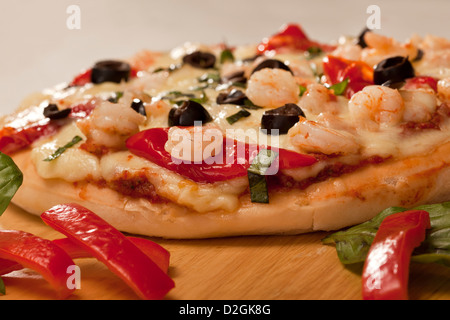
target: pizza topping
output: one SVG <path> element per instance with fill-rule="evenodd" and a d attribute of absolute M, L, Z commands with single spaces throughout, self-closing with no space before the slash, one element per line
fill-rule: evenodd
<path fill-rule="evenodd" d="M 88 117 L 77 122 L 77 125 L 86 137 L 86 144 L 93 146 L 90 150 L 104 147 L 118 149 L 122 149 L 125 145 L 125 139 L 139 131 L 139 126 L 145 122 L 145 117 L 130 108 L 131 102 L 133 98 L 131 94 L 127 92 L 118 103 L 112 103 L 108 101 L 104 101 L 96 107 Z"/>
<path fill-rule="evenodd" d="M 448 103 L 450 104 L 450 78 L 444 78 L 446 79 L 442 79 L 437 82 L 437 91 L 439 99 L 443 102 Z"/>
<path fill-rule="evenodd" d="M 436 111 L 437 107 L 437 97 L 433 92 L 421 90 L 399 90 L 404 102 L 405 106 L 403 117 L 403 120 L 407 122 L 425 122 L 430 121 Z"/>
<path fill-rule="evenodd" d="M 365 63 L 361 61 L 354 61 L 330 55 L 323 59 L 323 71 L 324 73 L 322 79 L 323 83 L 330 86 L 347 81 L 347 84 L 343 95 L 349 99 L 357 92 L 361 90 L 366 86 L 373 84 L 373 69 Z"/>
<path fill-rule="evenodd" d="M 367 86 L 361 91 L 353 95 L 349 102 L 348 106 L 350 115 L 353 121 L 353 123 L 358 124 L 358 128 L 364 128 L 374 132 L 381 127 L 391 127 L 399 124 L 402 120 L 405 106 L 402 97 L 398 91 L 384 86 Z"/>
<path fill-rule="evenodd" d="M 181 106 L 172 108 L 169 113 L 168 120 L 169 126 L 193 126 L 197 124 L 197 122 L 204 124 L 212 121 L 212 118 L 206 109 L 199 103 L 195 101 L 191 100 L 187 100 L 182 103 Z"/>
<path fill-rule="evenodd" d="M 184 63 L 188 64 L 196 68 L 205 69 L 213 68 L 214 67 L 216 62 L 216 58 L 213 54 L 206 52 L 198 51 L 193 52 L 193 53 L 186 55 L 182 59 Z"/>
<path fill-rule="evenodd" d="M 288 103 L 281 107 L 267 111 L 266 110 L 261 119 L 261 129 L 267 130 L 267 134 L 287 134 L 288 130 L 293 126 L 299 121 L 299 117 L 306 117 L 303 111 L 297 105 L 292 103 Z"/>
<path fill-rule="evenodd" d="M 144 102 L 142 100 L 135 98 L 132 102 L 130 107 L 138 113 L 144 116 L 147 116 Z"/>
<path fill-rule="evenodd" d="M 329 155 L 336 154 L 354 154 L 358 152 L 361 147 L 354 136 L 345 131 L 331 129 L 323 126 L 316 122 L 307 120 L 300 116 L 300 121 L 296 123 L 288 133 L 291 143 L 300 150 L 307 153 L 320 153 Z"/>
<path fill-rule="evenodd" d="M 284 63 L 282 61 L 274 59 L 267 59 L 258 64 L 252 71 L 251 73 L 253 74 L 254 73 L 265 68 L 278 69 L 280 69 L 288 71 L 291 73 L 292 73 L 291 69 Z"/>
<path fill-rule="evenodd" d="M 247 98 L 245 94 L 240 90 L 236 89 L 232 89 L 230 92 L 226 93 L 221 93 L 217 96 L 216 101 L 219 104 L 230 104 L 241 105 L 245 104 L 245 102 Z"/>
<path fill-rule="evenodd" d="M 44 108 L 43 113 L 44 116 L 53 120 L 66 118 L 71 112 L 72 111 L 71 108 L 68 108 L 60 110 L 56 104 L 49 104 L 48 106 Z"/>
<path fill-rule="evenodd" d="M 371 32 L 371 30 L 370 29 L 366 27 L 358 36 L 357 38 L 357 42 L 356 44 L 362 48 L 366 48 L 367 47 L 367 43 L 365 42 L 364 37 L 367 32 Z"/>
<path fill-rule="evenodd" d="M 295 78 L 290 72 L 279 68 L 275 69 L 264 68 L 252 74 L 248 81 L 246 92 L 246 96 L 250 99 L 251 102 L 259 106 L 274 108 L 280 107 L 288 103 L 297 103 L 299 99 L 299 94 L 300 90 Z"/>
<path fill-rule="evenodd" d="M 93 67 L 91 74 L 91 83 L 98 84 L 108 82 L 120 83 L 122 81 L 128 81 L 130 74 L 131 68 L 129 64 L 125 62 L 121 61 L 111 60 L 98 61 Z"/>
<path fill-rule="evenodd" d="M 271 171 L 271 167 L 278 155 L 277 153 L 271 150 L 262 149 L 258 154 L 253 160 L 247 172 L 248 177 L 250 194 L 251 202 L 258 203 L 269 203 L 269 193 L 266 179 L 265 174 L 273 174 L 273 169 L 271 173 L 267 173 L 267 171 Z"/>
<path fill-rule="evenodd" d="M 226 118 L 227 122 L 232 125 L 233 124 L 243 118 L 245 118 L 251 116 L 251 113 L 248 111 L 244 109 L 242 109 L 237 112 L 237 113 L 231 115 Z"/>
<path fill-rule="evenodd" d="M 414 77 L 415 75 L 413 67 L 411 63 L 407 57 L 396 56 L 384 60 L 377 64 L 374 69 L 374 83 L 380 85 L 387 81 L 396 82 L 404 81 L 403 80 Z"/>

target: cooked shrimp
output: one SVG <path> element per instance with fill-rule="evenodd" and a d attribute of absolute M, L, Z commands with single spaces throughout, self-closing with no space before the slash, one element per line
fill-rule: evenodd
<path fill-rule="evenodd" d="M 363 49 L 358 45 L 353 43 L 350 43 L 346 42 L 346 43 L 339 45 L 331 54 L 331 55 L 340 57 L 349 60 L 355 61 L 360 60 L 361 54 Z"/>
<path fill-rule="evenodd" d="M 383 86 L 372 85 L 367 87 L 353 95 L 348 104 L 349 112 L 354 124 L 358 128 L 364 128 L 373 131 L 375 131 L 381 128 L 393 126 L 401 122 L 404 111 L 404 102 L 398 90 Z"/>
<path fill-rule="evenodd" d="M 135 68 L 139 70 L 148 70 L 162 54 L 161 53 L 147 50 L 143 50 L 137 53 L 129 59 L 130 64 Z"/>
<path fill-rule="evenodd" d="M 265 68 L 252 74 L 248 82 L 246 93 L 247 97 L 256 105 L 270 108 L 274 108 L 282 106 L 287 103 L 298 103 L 300 90 L 295 78 L 290 72 L 282 69 L 275 69 Z"/>
<path fill-rule="evenodd" d="M 106 100 L 93 110 L 90 116 L 77 122 L 77 125 L 87 138 L 86 143 L 90 146 L 89 150 L 95 153 L 95 148 L 100 148 L 105 147 L 119 149 L 124 148 L 126 139 L 139 131 L 139 126 L 145 122 L 145 117 L 135 111 L 130 107 L 133 97 L 128 91 L 117 103 L 112 103 Z"/>
<path fill-rule="evenodd" d="M 301 109 L 310 114 L 317 115 L 323 112 L 334 114 L 338 113 L 340 109 L 340 106 L 335 95 L 328 89 L 324 86 L 318 83 L 314 83 L 307 86 L 307 91 L 304 93 L 299 102 L 299 105 Z"/>
<path fill-rule="evenodd" d="M 425 122 L 431 119 L 433 114 L 436 110 L 437 104 L 437 100 L 436 96 L 433 92 L 426 90 L 399 90 L 400 93 L 404 101 L 405 109 L 404 108 L 403 120 L 409 122 L 409 121 L 416 122 Z"/>
<path fill-rule="evenodd" d="M 360 147 L 355 137 L 346 131 L 341 131 L 328 128 L 322 126 L 316 122 L 307 120 L 301 117 L 299 122 L 289 130 L 288 135 L 292 144 L 304 152 L 317 152 L 325 154 L 343 154 L 345 155 L 357 153 Z"/>
<path fill-rule="evenodd" d="M 416 46 L 410 41 L 404 43 L 400 43 L 393 39 L 373 32 L 367 32 L 364 37 L 364 39 L 368 47 L 363 49 L 361 55 L 361 60 L 372 66 L 389 57 L 396 56 L 400 56 L 409 57 L 410 60 L 412 60 L 418 55 L 418 50 Z"/>
<path fill-rule="evenodd" d="M 438 97 L 441 101 L 446 103 L 450 103 L 450 78 L 444 78 L 446 79 L 439 80 L 438 83 L 437 87 Z"/>

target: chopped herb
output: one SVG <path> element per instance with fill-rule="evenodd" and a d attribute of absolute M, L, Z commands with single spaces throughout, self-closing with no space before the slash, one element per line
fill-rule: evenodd
<path fill-rule="evenodd" d="M 349 80 L 347 77 L 346 79 L 339 83 L 337 83 L 328 87 L 328 89 L 333 90 L 335 95 L 342 95 L 345 91 L 347 87 Z"/>
<path fill-rule="evenodd" d="M 45 159 L 43 160 L 46 161 L 51 161 L 57 158 L 63 154 L 67 149 L 72 147 L 79 142 L 83 140 L 82 139 L 80 136 L 75 136 L 72 140 L 62 147 L 60 147 L 51 155 Z"/>
<path fill-rule="evenodd" d="M 171 64 L 169 67 L 165 68 L 163 68 L 161 67 L 154 70 L 153 73 L 157 73 L 163 71 L 172 72 L 182 67 L 182 64 Z"/>
<path fill-rule="evenodd" d="M 199 77 L 198 80 L 200 82 L 206 82 L 211 84 L 212 83 L 217 83 L 220 81 L 220 77 L 219 73 L 206 73 Z"/>
<path fill-rule="evenodd" d="M 242 109 L 236 113 L 226 118 L 227 121 L 230 125 L 233 124 L 242 118 L 248 117 L 252 114 L 246 110 Z"/>
<path fill-rule="evenodd" d="M 226 62 L 227 61 L 234 62 L 235 59 L 233 54 L 231 50 L 229 49 L 225 49 L 221 52 L 220 59 L 220 63 L 222 64 Z"/>
<path fill-rule="evenodd" d="M 244 105 L 241 106 L 242 108 L 252 110 L 262 109 L 263 108 L 252 103 L 251 100 L 247 99 L 244 101 Z"/>
<path fill-rule="evenodd" d="M 321 48 L 317 47 L 309 47 L 307 51 L 308 55 L 308 59 L 312 59 L 317 57 L 321 55 L 323 52 L 323 50 Z"/>
<path fill-rule="evenodd" d="M 113 96 L 108 99 L 108 101 L 113 103 L 117 103 L 123 95 L 123 92 L 115 92 Z"/>
<path fill-rule="evenodd" d="M 204 91 L 203 90 L 199 97 L 190 98 L 189 100 L 202 104 L 202 103 L 206 103 L 208 100 L 208 98 Z"/>
<path fill-rule="evenodd" d="M 300 92 L 299 95 L 300 97 L 304 95 L 303 94 L 307 91 L 307 88 L 305 86 L 299 85 Z"/>
<path fill-rule="evenodd" d="M 269 197 L 266 176 L 268 170 L 271 166 L 273 162 L 279 154 L 271 150 L 264 149 L 259 152 L 257 156 L 253 159 L 252 163 L 247 171 L 251 200 L 252 202 L 257 203 L 269 203 Z"/>

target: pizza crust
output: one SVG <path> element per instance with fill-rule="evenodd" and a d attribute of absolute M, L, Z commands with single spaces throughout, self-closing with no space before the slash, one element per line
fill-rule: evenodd
<path fill-rule="evenodd" d="M 25 150 L 13 155 L 13 159 L 24 174 L 24 181 L 11 202 L 32 214 L 38 215 L 56 204 L 76 202 L 90 209 L 123 232 L 148 236 L 178 239 L 223 237 L 228 236 L 283 234 L 297 234 L 314 231 L 331 231 L 366 221 L 384 209 L 391 206 L 413 207 L 421 204 L 441 202 L 450 200 L 450 169 L 449 165 L 450 143 L 446 143 L 427 155 L 408 158 L 400 161 L 391 161 L 362 168 L 352 173 L 311 185 L 305 190 L 295 190 L 270 195 L 270 204 L 251 203 L 248 196 L 241 196 L 241 207 L 235 212 L 218 211 L 205 213 L 199 213 L 171 202 L 165 203 L 152 203 L 145 199 L 137 199 L 124 196 L 113 190 L 86 183 L 71 183 L 58 179 L 43 179 L 39 176 L 30 160 L 30 150 Z"/>

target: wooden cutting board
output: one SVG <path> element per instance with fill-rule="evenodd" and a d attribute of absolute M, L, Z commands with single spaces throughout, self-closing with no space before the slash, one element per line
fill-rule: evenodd
<path fill-rule="evenodd" d="M 168 272 L 177 285 L 165 298 L 172 300 L 243 300 L 354 300 L 361 299 L 361 276 L 344 268 L 339 261 L 334 247 L 323 245 L 320 240 L 328 234 L 321 232 L 294 236 L 260 236 L 199 240 L 170 240 L 151 238 L 171 252 L 171 266 Z M 99 261 L 90 258 L 75 260 L 81 271 L 81 287 L 68 299 L 81 300 L 134 300 L 138 298 L 132 290 Z M 450 299 L 450 269 L 439 265 L 423 264 L 411 264 L 409 290 L 411 299 Z M 39 274 L 28 268 L 3 276 L 7 294 L 0 297 L 4 300 L 48 300 L 57 298 L 51 288 Z M 6 212 L 0 217 L 0 228 L 7 229 L 23 230 L 48 239 L 62 238 L 60 234 L 44 224 L 39 217 L 31 215 L 11 204 Z"/>

